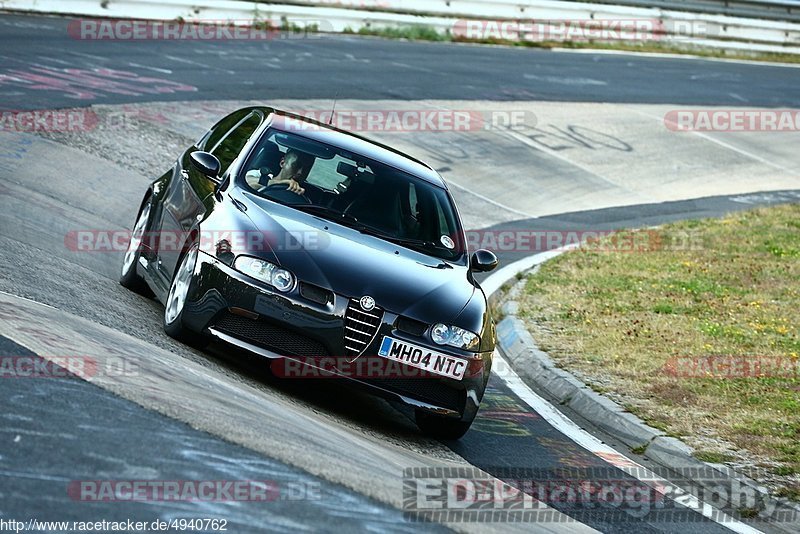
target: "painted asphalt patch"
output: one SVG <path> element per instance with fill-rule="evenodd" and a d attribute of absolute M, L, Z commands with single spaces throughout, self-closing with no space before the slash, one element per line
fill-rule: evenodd
<path fill-rule="evenodd" d="M 10 109 L 30 109 L 40 101 L 48 107 L 74 107 L 78 96 L 85 96 L 81 104 L 214 99 L 249 99 L 258 94 L 265 98 L 332 99 L 338 90 L 341 98 L 413 100 L 417 99 L 528 100 L 569 102 L 665 103 L 687 105 L 735 105 L 800 107 L 797 90 L 797 70 L 771 65 L 753 65 L 683 58 L 649 57 L 588 52 L 578 54 L 517 47 L 468 46 L 456 43 L 409 42 L 331 34 L 307 39 L 279 39 L 271 41 L 186 42 L 170 41 L 115 42 L 74 40 L 67 31 L 71 19 L 13 15 L 0 15 L 0 49 L 15 51 L 0 58 L 0 85 L 5 105 Z M 561 83 L 566 79 L 586 79 L 604 83 L 591 85 Z M 123 73 L 115 77 L 91 75 L 106 69 Z M 136 78 L 157 79 L 151 87 Z M 525 79 L 524 74 L 536 75 L 537 79 Z"/>

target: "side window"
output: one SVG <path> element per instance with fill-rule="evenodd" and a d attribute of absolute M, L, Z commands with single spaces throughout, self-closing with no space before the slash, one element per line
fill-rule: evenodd
<path fill-rule="evenodd" d="M 219 159 L 221 164 L 221 168 L 220 175 L 224 174 L 233 161 L 238 157 L 241 151 L 255 131 L 261 123 L 261 115 L 258 113 L 252 113 L 229 133 L 217 146 L 213 148 L 211 153 Z"/>
<path fill-rule="evenodd" d="M 210 129 L 196 145 L 199 149 L 207 151 L 215 147 L 219 142 L 228 132 L 248 115 L 249 110 L 238 110 L 222 119 Z"/>

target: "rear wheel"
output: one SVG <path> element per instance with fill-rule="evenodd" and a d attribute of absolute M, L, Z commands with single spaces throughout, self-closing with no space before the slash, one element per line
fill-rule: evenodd
<path fill-rule="evenodd" d="M 417 409 L 415 412 L 415 420 L 417 425 L 423 433 L 430 437 L 443 440 L 456 440 L 462 437 L 469 429 L 473 420 L 465 421 L 428 412 L 423 410 Z"/>
<path fill-rule="evenodd" d="M 142 277 L 138 275 L 136 270 L 140 255 L 142 239 L 147 229 L 152 209 L 152 199 L 148 198 L 147 202 L 142 206 L 133 229 L 128 247 L 124 255 L 119 282 L 123 287 L 147 297 L 151 297 L 154 295 Z"/>
<path fill-rule="evenodd" d="M 178 268 L 173 278 L 167 298 L 164 314 L 164 330 L 170 336 L 178 340 L 199 348 L 207 343 L 206 338 L 202 335 L 189 330 L 183 325 L 183 317 L 186 301 L 192 284 L 199 248 L 197 244 L 193 244 L 183 256 Z"/>

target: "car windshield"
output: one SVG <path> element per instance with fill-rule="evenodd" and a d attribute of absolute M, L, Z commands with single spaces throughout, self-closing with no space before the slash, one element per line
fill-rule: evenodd
<path fill-rule="evenodd" d="M 451 199 L 445 190 L 420 178 L 373 160 L 297 135 L 270 129 L 262 139 L 243 168 L 244 181 L 247 188 L 258 195 L 400 245 L 444 260 L 455 260 L 464 254 L 460 226 Z"/>

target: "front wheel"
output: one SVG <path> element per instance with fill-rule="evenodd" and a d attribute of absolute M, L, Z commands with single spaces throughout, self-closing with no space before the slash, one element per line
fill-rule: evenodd
<path fill-rule="evenodd" d="M 171 337 L 196 347 L 202 346 L 203 335 L 192 332 L 183 325 L 183 315 L 190 288 L 192 283 L 199 250 L 198 244 L 194 244 L 184 255 L 173 278 L 167 298 L 164 314 L 164 330 Z"/>
<path fill-rule="evenodd" d="M 415 420 L 417 425 L 424 434 L 435 439 L 446 440 L 456 440 L 461 438 L 469 429 L 473 420 L 465 421 L 428 412 L 423 410 L 417 409 L 415 412 Z"/>
<path fill-rule="evenodd" d="M 152 207 L 152 198 L 148 198 L 147 202 L 142 206 L 133 229 L 128 247 L 124 255 L 119 282 L 123 287 L 147 297 L 152 297 L 153 295 L 143 278 L 137 274 L 136 266 L 139 261 L 142 245 L 142 240 L 148 226 Z"/>

